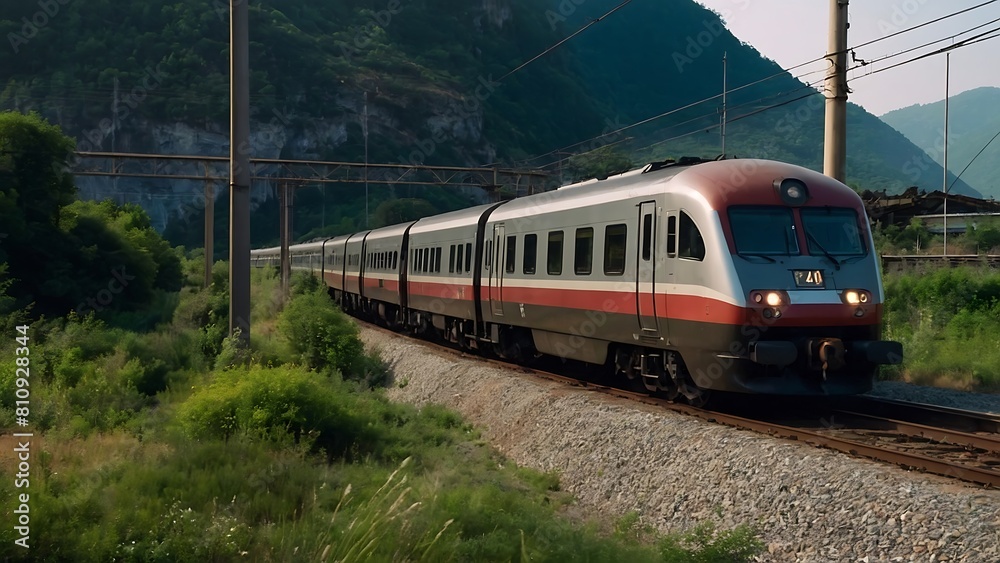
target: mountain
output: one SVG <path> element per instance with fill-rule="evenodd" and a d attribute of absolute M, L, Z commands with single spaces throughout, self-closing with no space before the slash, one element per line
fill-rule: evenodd
<path fill-rule="evenodd" d="M 720 16 L 690 0 L 631 3 L 555 49 L 547 49 L 618 5 L 618 0 L 360 0 L 259 0 L 250 4 L 252 138 L 253 156 L 362 161 L 367 113 L 369 161 L 462 165 L 499 164 L 560 170 L 566 156 L 611 144 L 635 163 L 672 156 L 718 154 L 723 52 L 728 59 L 727 154 L 783 159 L 817 169 L 822 169 L 823 98 L 728 32 Z M 6 2 L 0 14 L 0 33 L 12 48 L 0 50 L 0 110 L 37 111 L 78 139 L 80 150 L 228 155 L 228 3 L 219 1 L 160 0 L 132 3 L 92 0 L 86 3 L 42 4 Z M 859 107 L 849 107 L 848 182 L 860 189 L 900 190 L 914 184 L 932 189 L 943 172 L 916 145 Z M 86 197 L 137 201 L 152 212 L 154 224 L 171 232 L 173 242 L 198 245 L 200 215 L 183 211 L 205 188 L 200 182 L 121 181 L 116 188 L 95 178 L 79 178 L 78 185 Z M 338 233 L 364 223 L 365 196 L 346 186 L 318 200 L 318 192 L 297 202 L 296 224 L 300 233 Z M 440 209 L 468 204 L 468 197 L 397 186 L 372 189 L 371 209 L 392 197 L 426 197 Z M 267 218 L 254 221 L 254 241 L 274 240 L 272 188 L 260 181 L 253 192 Z M 648 124 L 618 132 L 623 126 L 649 119 Z M 954 190 L 974 194 L 962 181 Z M 661 119 L 649 118 L 689 105 Z"/>
<path fill-rule="evenodd" d="M 824 98 L 726 30 L 720 15 L 696 3 L 683 0 L 651 3 L 634 3 L 566 45 L 575 52 L 590 90 L 617 112 L 621 121 L 634 122 L 722 93 L 724 54 L 727 58 L 727 86 L 732 91 L 728 97 L 727 154 L 785 160 L 818 170 L 823 170 Z M 912 185 L 931 190 L 939 184 L 943 171 L 919 147 L 858 105 L 848 104 L 847 183 L 861 189 L 900 191 Z M 718 98 L 656 121 L 638 132 L 622 133 L 641 137 L 639 147 L 666 139 L 676 139 L 637 152 L 648 159 L 685 154 L 719 154 L 721 145 L 718 127 L 722 101 Z M 568 16 L 568 29 L 578 27 L 619 3 L 612 0 L 592 0 Z M 955 184 L 955 192 L 979 195 L 961 180 Z M 700 129 L 701 133 L 677 138 Z M 803 60 L 816 54 L 802 53 Z"/>
<path fill-rule="evenodd" d="M 982 87 L 961 93 L 950 98 L 948 112 L 948 164 L 950 172 L 961 175 L 962 180 L 985 195 L 1000 199 L 1000 141 L 989 142 L 1000 132 L 1000 112 L 995 111 L 1000 105 L 1000 87 Z M 880 118 L 925 150 L 938 164 L 943 164 L 944 152 L 944 100 L 929 104 L 915 105 L 888 112 Z"/>

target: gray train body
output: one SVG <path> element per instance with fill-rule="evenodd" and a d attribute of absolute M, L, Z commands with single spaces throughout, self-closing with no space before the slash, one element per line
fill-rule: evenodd
<path fill-rule="evenodd" d="M 862 201 L 849 187 L 803 167 L 763 160 L 723 160 L 686 165 L 658 164 L 600 181 L 594 180 L 535 195 L 425 218 L 413 222 L 292 247 L 293 267 L 321 273 L 333 296 L 346 310 L 420 332 L 434 332 L 466 348 L 488 350 L 520 362 L 545 354 L 609 367 L 652 390 L 698 402 L 707 390 L 765 394 L 820 395 L 856 394 L 870 390 L 878 365 L 902 361 L 901 345 L 880 340 L 883 294 L 877 257 Z M 274 264 L 277 249 L 254 250 L 254 264 Z"/>

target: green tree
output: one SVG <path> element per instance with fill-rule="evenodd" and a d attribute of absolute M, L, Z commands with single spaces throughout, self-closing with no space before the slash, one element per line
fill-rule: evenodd
<path fill-rule="evenodd" d="M 180 288 L 181 268 L 178 255 L 152 228 L 148 215 L 137 205 L 118 206 L 112 202 L 75 202 L 75 187 L 66 165 L 75 143 L 36 114 L 0 113 L 0 235 L 0 263 L 5 263 L 11 280 L 5 294 L 14 302 L 3 304 L 6 309 L 23 310 L 35 303 L 32 313 L 59 316 L 71 310 L 103 312 L 138 310 L 149 305 L 157 291 L 175 291 Z"/>
<path fill-rule="evenodd" d="M 0 217 L 4 218 L 2 229 L 4 250 L 24 245 L 30 246 L 37 242 L 36 236 L 57 224 L 60 209 L 74 200 L 76 191 L 72 176 L 66 167 L 75 145 L 72 139 L 63 134 L 58 127 L 50 124 L 35 113 L 1 112 L 0 117 Z M 6 257 L 0 249 L 0 261 Z"/>
<path fill-rule="evenodd" d="M 397 224 L 415 220 L 438 213 L 437 209 L 429 202 L 423 199 L 415 198 L 406 198 L 385 201 L 378 206 L 374 213 L 373 222 L 375 227 Z"/>

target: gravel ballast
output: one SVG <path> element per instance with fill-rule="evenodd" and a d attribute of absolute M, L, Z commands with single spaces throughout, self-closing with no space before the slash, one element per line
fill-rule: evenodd
<path fill-rule="evenodd" d="M 744 523 L 755 526 L 766 546 L 762 561 L 947 561 L 1000 562 L 1000 493 L 800 444 L 706 422 L 581 389 L 537 379 L 473 359 L 453 357 L 407 340 L 363 327 L 362 338 L 368 346 L 378 348 L 396 378 L 387 395 L 394 400 L 416 404 L 439 403 L 461 412 L 494 446 L 519 465 L 560 473 L 562 486 L 574 494 L 583 510 L 602 515 L 623 515 L 635 510 L 643 521 L 663 531 L 678 531 L 708 519 L 727 529 Z M 881 387 L 878 394 L 892 394 Z"/>

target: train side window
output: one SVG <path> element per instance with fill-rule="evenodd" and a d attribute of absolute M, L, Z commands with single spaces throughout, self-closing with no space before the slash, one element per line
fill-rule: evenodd
<path fill-rule="evenodd" d="M 668 257 L 672 258 L 676 256 L 676 237 L 677 225 L 676 216 L 672 215 L 668 218 L 667 237 L 667 253 Z"/>
<path fill-rule="evenodd" d="M 547 259 L 547 273 L 550 275 L 561 275 L 563 263 L 563 241 L 564 237 L 562 231 L 548 232 Z"/>
<path fill-rule="evenodd" d="M 701 234 L 697 226 L 687 213 L 680 211 L 680 230 L 678 240 L 679 245 L 678 254 L 680 258 L 700 261 L 704 259 L 705 255 L 705 245 Z"/>
<path fill-rule="evenodd" d="M 653 217 L 652 214 L 647 214 L 643 216 L 643 223 L 642 227 L 643 231 L 642 246 L 642 259 L 646 261 L 651 260 L 652 237 L 653 225 L 652 221 Z"/>
<path fill-rule="evenodd" d="M 574 266 L 574 272 L 578 275 L 589 275 L 592 271 L 593 254 L 594 232 L 594 228 L 589 227 L 585 228 L 580 228 L 576 230 L 575 239 Z"/>
<path fill-rule="evenodd" d="M 604 273 L 607 275 L 623 275 L 625 270 L 627 238 L 627 225 L 623 224 L 606 226 L 605 233 L 604 262 Z"/>
<path fill-rule="evenodd" d="M 472 268 L 472 243 L 466 243 L 466 252 L 465 256 L 466 272 L 471 272 Z"/>
<path fill-rule="evenodd" d="M 516 257 L 516 236 L 507 236 L 507 243 L 505 267 L 505 271 L 508 273 L 515 273 Z"/>
<path fill-rule="evenodd" d="M 449 250 L 449 273 L 455 273 L 456 257 L 456 245 L 452 244 Z"/>
<path fill-rule="evenodd" d="M 524 253 L 522 265 L 522 270 L 524 274 L 535 274 L 536 269 L 537 251 L 537 234 L 529 234 L 525 236 L 524 245 Z"/>

